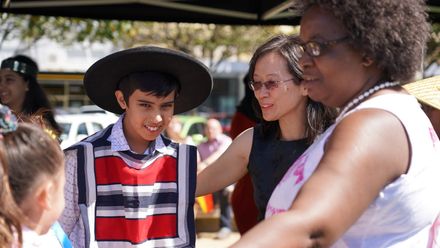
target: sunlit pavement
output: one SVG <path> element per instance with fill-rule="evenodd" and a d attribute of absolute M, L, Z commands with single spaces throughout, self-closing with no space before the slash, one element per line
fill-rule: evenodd
<path fill-rule="evenodd" d="M 215 239 L 216 233 L 217 232 L 200 232 L 202 233 L 198 233 L 198 235 L 196 243 L 196 248 L 224 248 L 228 247 L 234 243 L 240 238 L 240 234 L 237 232 L 233 232 L 226 238 L 221 240 L 217 239 Z"/>

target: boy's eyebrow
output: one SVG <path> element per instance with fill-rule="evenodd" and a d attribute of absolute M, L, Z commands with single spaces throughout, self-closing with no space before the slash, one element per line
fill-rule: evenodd
<path fill-rule="evenodd" d="M 174 104 L 175 100 L 173 100 L 166 102 L 162 103 L 162 105 L 173 104 Z"/>
<path fill-rule="evenodd" d="M 137 102 L 151 104 L 153 105 L 157 103 L 146 100 L 139 99 L 138 101 L 137 99 Z M 176 101 L 174 100 L 170 100 L 172 101 L 165 102 L 160 105 L 171 104 L 172 104 Z"/>

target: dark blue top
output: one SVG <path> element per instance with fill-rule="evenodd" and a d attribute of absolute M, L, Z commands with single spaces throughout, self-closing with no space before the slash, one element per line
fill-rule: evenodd
<path fill-rule="evenodd" d="M 255 125 L 252 146 L 249 159 L 248 170 L 251 177 L 254 189 L 254 197 L 258 212 L 258 221 L 261 221 L 264 217 L 267 204 L 270 197 L 277 184 L 278 184 L 288 169 L 293 163 L 309 146 L 306 138 L 292 141 L 283 141 L 278 139 L 276 132 L 273 132 L 263 137 L 261 125 Z"/>

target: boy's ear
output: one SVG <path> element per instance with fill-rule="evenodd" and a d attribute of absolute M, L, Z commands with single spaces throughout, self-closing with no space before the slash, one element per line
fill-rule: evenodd
<path fill-rule="evenodd" d="M 125 110 L 127 107 L 127 103 L 125 101 L 123 94 L 121 90 L 116 90 L 115 93 L 116 100 L 117 100 L 120 107 Z"/>

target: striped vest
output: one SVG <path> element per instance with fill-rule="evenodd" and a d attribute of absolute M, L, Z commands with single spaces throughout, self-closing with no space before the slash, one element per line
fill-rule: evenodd
<path fill-rule="evenodd" d="M 195 247 L 195 229 L 193 208 L 194 202 L 196 178 L 196 147 L 175 143 L 163 137 L 168 152 L 162 153 L 155 151 L 153 155 L 143 155 L 135 154 L 129 151 L 119 152 L 110 150 L 111 145 L 107 138 L 111 133 L 112 125 L 103 131 L 86 139 L 70 149 L 77 149 L 79 205 L 85 229 L 86 247 Z M 142 169 L 131 168 L 128 164 L 142 165 Z"/>

